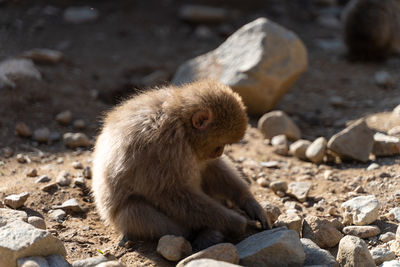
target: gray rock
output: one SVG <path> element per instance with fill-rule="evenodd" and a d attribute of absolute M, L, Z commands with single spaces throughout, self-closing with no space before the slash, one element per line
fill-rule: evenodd
<path fill-rule="evenodd" d="M 23 137 L 30 137 L 32 136 L 32 132 L 30 128 L 24 123 L 22 122 L 20 122 L 16 124 L 15 129 L 15 133 L 20 136 Z"/>
<path fill-rule="evenodd" d="M 0 266 L 15 267 L 18 259 L 28 255 L 46 256 L 54 254 L 66 255 L 66 251 L 61 241 L 56 238 L 47 231 L 38 229 L 27 223 L 17 220 L 6 225 L 0 228 Z"/>
<path fill-rule="evenodd" d="M 55 209 L 57 210 L 51 210 L 48 212 L 49 218 L 53 220 L 58 222 L 62 222 L 65 218 L 66 216 L 66 212 L 64 210 L 60 209 Z"/>
<path fill-rule="evenodd" d="M 250 114 L 262 114 L 272 109 L 296 80 L 307 68 L 307 51 L 301 40 L 292 32 L 265 18 L 260 18 L 245 25 L 237 31 L 215 50 L 190 60 L 179 67 L 173 79 L 173 84 L 182 84 L 200 79 L 209 78 L 215 79 L 233 88 L 243 99 Z"/>
<path fill-rule="evenodd" d="M 7 196 L 4 200 L 4 204 L 14 209 L 17 209 L 23 206 L 26 201 L 30 195 L 28 192 L 23 192 L 23 193 L 16 195 L 11 195 Z"/>
<path fill-rule="evenodd" d="M 366 244 L 363 240 L 359 238 L 354 236 L 349 235 L 344 237 L 340 240 L 337 257 L 337 261 L 339 262 L 340 266 L 347 267 L 376 267 L 375 263 L 370 253 Z"/>
<path fill-rule="evenodd" d="M 192 248 L 190 243 L 184 238 L 180 236 L 166 235 L 159 239 L 157 247 L 157 252 L 161 255 L 166 259 L 172 261 L 178 261 L 185 257 L 186 257 L 192 253 Z"/>
<path fill-rule="evenodd" d="M 319 265 L 329 267 L 339 267 L 339 265 L 336 261 L 336 260 L 329 251 L 322 249 L 316 244 L 311 240 L 306 238 L 301 238 L 300 240 L 302 244 L 303 250 L 305 252 L 306 256 L 305 260 L 304 265 L 307 266 Z"/>
<path fill-rule="evenodd" d="M 33 139 L 38 142 L 41 143 L 46 143 L 50 141 L 50 130 L 48 128 L 44 127 L 45 128 L 36 129 L 33 133 Z"/>
<path fill-rule="evenodd" d="M 328 148 L 340 156 L 344 160 L 348 159 L 361 161 L 365 163 L 368 159 L 374 143 L 373 134 L 372 130 L 368 127 L 364 120 L 359 120 L 349 126 L 345 129 L 331 137 L 327 145 Z"/>
<path fill-rule="evenodd" d="M 379 267 L 400 267 L 400 261 L 396 260 L 390 260 L 392 261 L 387 261 L 381 264 Z"/>
<path fill-rule="evenodd" d="M 85 23 L 94 21 L 98 19 L 99 15 L 99 14 L 98 10 L 92 7 L 88 6 L 82 6 L 80 7 L 68 7 L 64 12 L 63 16 L 65 21 L 70 23 L 77 24 Z"/>
<path fill-rule="evenodd" d="M 374 77 L 376 85 L 377 85 L 380 87 L 388 89 L 389 88 L 393 88 L 395 84 L 395 83 L 392 77 L 388 72 L 384 71 L 379 71 L 375 73 Z"/>
<path fill-rule="evenodd" d="M 344 223 L 348 225 L 352 224 L 357 225 L 367 225 L 372 223 L 378 218 L 379 214 L 379 208 L 380 206 L 378 201 L 375 196 L 371 195 L 367 196 L 362 196 L 356 197 L 345 202 L 340 206 L 344 212 L 343 216 L 344 220 Z"/>
<path fill-rule="evenodd" d="M 43 218 L 36 216 L 31 216 L 29 217 L 28 218 L 28 223 L 35 227 L 39 229 L 46 230 L 46 224 Z"/>
<path fill-rule="evenodd" d="M 103 262 L 95 266 L 98 267 L 126 267 L 125 265 L 116 260 L 112 260 L 112 261 Z"/>
<path fill-rule="evenodd" d="M 90 139 L 83 133 L 65 133 L 63 136 L 63 141 L 65 145 L 66 146 L 70 148 L 85 147 L 87 147 L 91 145 Z"/>
<path fill-rule="evenodd" d="M 396 240 L 389 242 L 389 246 L 391 251 L 392 251 L 397 255 L 395 256 L 400 256 L 400 242 L 399 240 Z"/>
<path fill-rule="evenodd" d="M 213 7 L 209 6 L 195 5 L 185 5 L 180 8 L 179 13 L 181 19 L 189 22 L 198 23 L 210 23 L 221 22 L 225 21 L 228 17 L 228 10 L 221 8 Z"/>
<path fill-rule="evenodd" d="M 30 79 L 41 80 L 41 75 L 39 71 L 31 60 L 27 59 L 11 59 L 1 62 L 0 63 L 0 77 L 2 77 L 0 83 L 6 86 L 15 87 L 15 83 L 26 78 Z"/>
<path fill-rule="evenodd" d="M 232 264 L 227 262 L 219 261 L 211 259 L 200 259 L 192 261 L 185 266 L 190 267 L 233 267 L 242 266 L 240 265 Z"/>
<path fill-rule="evenodd" d="M 342 232 L 347 235 L 353 235 L 363 239 L 379 235 L 381 231 L 380 231 L 379 227 L 378 227 L 374 225 L 367 225 L 365 226 L 347 226 L 343 228 Z"/>
<path fill-rule="evenodd" d="M 301 243 L 299 239 L 298 233 L 292 230 L 288 230 L 284 228 L 276 228 L 274 229 L 261 232 L 247 238 L 236 245 L 239 255 L 241 264 L 247 266 L 302 266 L 305 259 L 305 254 L 303 251 Z"/>
<path fill-rule="evenodd" d="M 301 235 L 302 227 L 302 219 L 299 215 L 292 213 L 288 213 L 290 214 L 281 214 L 275 222 L 274 225 L 274 227 L 278 227 L 285 226 L 289 229 L 296 231 L 299 235 L 300 236 Z"/>
<path fill-rule="evenodd" d="M 388 214 L 388 219 L 394 221 L 400 222 L 400 208 L 398 207 L 397 207 L 390 209 L 390 210 Z"/>
<path fill-rule="evenodd" d="M 389 136 L 382 133 L 375 133 L 374 136 L 374 142 L 373 146 L 372 153 L 377 156 L 392 156 L 400 154 L 400 138 L 392 136 Z"/>
<path fill-rule="evenodd" d="M 311 188 L 311 183 L 309 182 L 292 182 L 288 185 L 288 189 L 287 194 L 294 197 L 301 202 L 303 202 L 306 200 L 308 193 Z"/>
<path fill-rule="evenodd" d="M 71 183 L 70 174 L 68 172 L 64 171 L 60 172 L 56 179 L 56 183 L 61 186 L 67 186 Z"/>
<path fill-rule="evenodd" d="M 303 160 L 307 160 L 306 153 L 307 148 L 311 145 L 311 142 L 307 140 L 303 139 L 299 139 L 290 145 L 289 149 L 289 153 L 294 156 L 298 158 Z"/>
<path fill-rule="evenodd" d="M 65 260 L 64 256 L 55 254 L 53 255 L 47 256 L 46 259 L 49 264 L 50 267 L 70 267 L 70 264 Z"/>
<path fill-rule="evenodd" d="M 379 240 L 384 243 L 386 243 L 392 240 L 395 240 L 396 238 L 396 237 L 395 233 L 389 232 L 382 234 L 379 236 Z"/>
<path fill-rule="evenodd" d="M 61 124 L 62 125 L 69 125 L 71 123 L 72 119 L 72 112 L 70 110 L 66 110 L 57 114 L 56 117 L 57 122 Z"/>
<path fill-rule="evenodd" d="M 271 138 L 271 144 L 274 148 L 274 153 L 285 156 L 288 155 L 289 149 L 289 143 L 286 136 L 284 135 L 278 135 Z"/>
<path fill-rule="evenodd" d="M 17 266 L 20 267 L 50 267 L 47 261 L 44 257 L 34 256 L 32 257 L 28 257 L 22 258 L 17 260 Z"/>
<path fill-rule="evenodd" d="M 236 248 L 233 244 L 227 243 L 222 243 L 210 247 L 205 249 L 190 256 L 180 261 L 176 266 L 177 267 L 181 267 L 185 266 L 192 261 L 205 258 L 234 264 L 238 264 L 239 263 L 239 259 L 238 252 Z"/>
<path fill-rule="evenodd" d="M 323 161 L 325 154 L 327 142 L 326 138 L 322 137 L 320 137 L 313 141 L 313 143 L 307 148 L 306 153 L 306 157 L 311 161 L 314 163 L 319 164 Z"/>
<path fill-rule="evenodd" d="M 72 266 L 73 267 L 94 267 L 104 262 L 106 262 L 110 260 L 110 259 L 103 255 L 98 256 L 75 261 L 71 264 Z"/>
<path fill-rule="evenodd" d="M 280 135 L 286 135 L 287 138 L 294 141 L 299 139 L 301 136 L 301 131 L 289 116 L 285 112 L 277 110 L 279 111 L 272 111 L 263 115 L 258 121 L 258 129 L 263 133 L 264 137 L 270 139 L 275 136 Z"/>
<path fill-rule="evenodd" d="M 285 193 L 287 191 L 288 187 L 287 182 L 285 181 L 275 181 L 270 183 L 270 189 L 276 193 L 276 192 L 280 191 Z"/>
<path fill-rule="evenodd" d="M 372 257 L 375 262 L 376 265 L 379 265 L 386 261 L 390 261 L 395 259 L 396 257 L 395 253 L 385 248 L 376 247 L 376 248 L 371 249 L 370 252 Z"/>
<path fill-rule="evenodd" d="M 34 61 L 34 62 L 41 63 L 53 64 L 58 63 L 61 61 L 63 57 L 63 53 L 59 51 L 48 49 L 42 49 L 36 48 L 38 49 L 34 49 L 24 52 L 22 55 L 23 57 L 28 58 Z"/>
<path fill-rule="evenodd" d="M 50 193 L 54 192 L 58 190 L 58 186 L 57 183 L 51 183 L 46 185 L 45 184 L 42 188 L 41 186 L 41 190 L 45 192 Z"/>
<path fill-rule="evenodd" d="M 303 223 L 302 237 L 310 239 L 317 244 L 320 248 L 328 248 L 335 247 L 339 243 L 343 236 L 343 234 L 338 230 L 339 226 L 332 222 L 326 219 L 322 219 L 315 216 L 308 215 L 304 220 Z"/>
<path fill-rule="evenodd" d="M 1 227 L 7 224 L 16 220 L 27 222 L 28 217 L 26 212 L 25 211 L 11 210 L 13 209 L 4 208 L 0 208 L 0 227 Z"/>
<path fill-rule="evenodd" d="M 65 211 L 65 212 L 69 214 L 72 213 L 78 213 L 83 211 L 82 207 L 79 205 L 78 201 L 74 198 L 73 198 L 66 201 L 60 205 L 51 207 L 54 209 L 61 209 Z"/>
<path fill-rule="evenodd" d="M 279 162 L 277 161 L 266 161 L 268 162 L 263 161 L 265 162 L 260 162 L 260 164 L 262 167 L 271 168 L 279 168 L 280 166 Z"/>
<path fill-rule="evenodd" d="M 37 179 L 36 178 L 35 183 L 45 183 L 50 181 L 51 179 L 46 175 L 42 175 Z"/>

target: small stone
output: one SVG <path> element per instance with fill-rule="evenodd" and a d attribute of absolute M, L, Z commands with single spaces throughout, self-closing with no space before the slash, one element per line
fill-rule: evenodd
<path fill-rule="evenodd" d="M 257 182 L 261 187 L 268 187 L 269 183 L 267 179 L 263 178 L 259 178 L 258 177 Z"/>
<path fill-rule="evenodd" d="M 50 140 L 50 132 L 48 128 L 39 128 L 41 129 L 36 129 L 33 133 L 33 139 L 38 142 L 41 143 L 48 143 Z"/>
<path fill-rule="evenodd" d="M 311 161 L 314 163 L 318 164 L 322 163 L 322 162 L 324 158 L 326 149 L 327 141 L 325 138 L 326 137 L 319 137 L 307 148 L 306 153 L 306 157 Z"/>
<path fill-rule="evenodd" d="M 367 171 L 376 170 L 374 169 L 379 169 L 380 167 L 380 165 L 376 163 L 374 163 L 370 164 L 367 168 Z"/>
<path fill-rule="evenodd" d="M 58 157 L 56 161 L 58 165 L 59 164 L 63 164 L 64 161 L 62 157 Z"/>
<path fill-rule="evenodd" d="M 91 143 L 88 137 L 83 133 L 65 133 L 63 136 L 63 141 L 65 145 L 66 146 L 70 148 L 85 147 L 87 147 L 91 145 Z"/>
<path fill-rule="evenodd" d="M 271 168 L 279 168 L 279 162 L 277 161 L 270 161 L 266 162 L 260 162 L 260 164 L 262 167 Z"/>
<path fill-rule="evenodd" d="M 47 175 L 44 175 L 40 176 L 37 180 L 36 178 L 35 183 L 45 183 L 50 181 L 51 180 Z"/>
<path fill-rule="evenodd" d="M 64 10 L 64 12 L 63 16 L 65 21 L 70 23 L 77 24 L 78 24 L 96 21 L 99 16 L 99 14 L 98 10 L 92 7 L 88 6 L 82 6 L 78 7 L 68 7 L 68 8 Z"/>
<path fill-rule="evenodd" d="M 396 260 L 390 260 L 392 261 L 387 261 L 382 263 L 379 267 L 400 267 L 400 261 Z"/>
<path fill-rule="evenodd" d="M 241 264 L 245 266 L 303 266 L 305 255 L 298 235 L 295 231 L 286 229 L 282 227 L 261 232 L 247 238 L 236 245 L 239 255 Z"/>
<path fill-rule="evenodd" d="M 395 234 L 391 232 L 387 232 L 387 233 L 382 234 L 379 236 L 379 240 L 383 242 L 383 243 L 387 243 L 392 240 L 395 240 L 396 239 L 396 235 Z"/>
<path fill-rule="evenodd" d="M 216 245 L 209 247 L 190 256 L 180 261 L 175 267 L 181 267 L 186 266 L 192 261 L 200 259 L 205 259 L 205 258 L 214 260 L 221 261 L 233 264 L 239 264 L 239 258 L 237 248 L 233 244 L 229 243 L 221 243 Z"/>
<path fill-rule="evenodd" d="M 386 133 L 390 136 L 400 137 L 400 126 L 396 126 L 392 128 Z M 400 113 L 399 115 L 397 115 L 399 118 Z"/>
<path fill-rule="evenodd" d="M 221 22 L 225 21 L 228 17 L 228 12 L 226 9 L 208 6 L 196 5 L 185 5 L 180 8 L 179 13 L 180 18 L 185 21 L 196 23 L 212 23 Z"/>
<path fill-rule="evenodd" d="M 301 136 L 301 131 L 288 115 L 282 111 L 273 111 L 263 115 L 258 122 L 258 129 L 263 133 L 264 137 L 270 139 L 278 135 L 284 135 L 290 140 L 294 141 L 298 140 Z"/>
<path fill-rule="evenodd" d="M 371 237 L 376 236 L 381 232 L 378 226 L 368 225 L 366 226 L 347 226 L 343 228 L 342 232 L 347 235 L 351 235 L 359 237 L 364 239 L 367 238 Z"/>
<path fill-rule="evenodd" d="M 73 126 L 75 129 L 79 129 L 80 130 L 85 128 L 86 126 L 86 124 L 84 120 L 82 119 L 78 119 L 74 121 L 73 122 Z"/>
<path fill-rule="evenodd" d="M 32 136 L 32 132 L 28 126 L 24 123 L 22 122 L 20 122 L 16 124 L 15 129 L 15 133 L 20 136 L 23 137 L 30 137 Z"/>
<path fill-rule="evenodd" d="M 306 153 L 307 148 L 311 145 L 311 142 L 307 140 L 303 139 L 299 139 L 290 145 L 289 149 L 289 153 L 294 156 L 302 160 L 307 160 Z"/>
<path fill-rule="evenodd" d="M 326 248 L 335 247 L 339 242 L 344 235 L 338 230 L 339 226 L 334 222 L 325 219 L 317 218 L 319 217 L 309 215 L 305 218 L 303 222 L 302 237 L 310 239 L 317 244 L 320 248 Z"/>
<path fill-rule="evenodd" d="M 304 266 L 311 266 L 338 267 L 338 262 L 337 264 L 336 260 L 329 251 L 322 249 L 316 244 L 311 240 L 306 238 L 301 238 L 300 240 L 302 244 L 303 249 L 306 255 L 306 260 L 305 258 Z"/>
<path fill-rule="evenodd" d="M 67 111 L 60 112 L 60 113 L 56 115 L 56 121 L 62 125 L 69 125 L 71 123 L 72 119 L 72 112 L 69 110 L 65 110 Z"/>
<path fill-rule="evenodd" d="M 274 153 L 285 156 L 288 155 L 289 147 L 287 137 L 284 135 L 276 135 L 278 136 L 274 136 L 271 140 L 271 144 L 274 148 Z"/>
<path fill-rule="evenodd" d="M 388 89 L 393 88 L 395 83 L 393 79 L 389 73 L 385 71 L 379 71 L 375 73 L 374 77 L 376 85 L 385 89 Z"/>
<path fill-rule="evenodd" d="M 101 256 L 92 257 L 75 261 L 72 263 L 72 267 L 98 267 L 98 265 L 104 262 L 108 262 L 110 259 L 103 255 L 99 255 Z"/>
<path fill-rule="evenodd" d="M 392 156 L 400 154 L 400 138 L 392 136 L 389 136 L 378 132 L 378 133 L 374 134 L 374 142 L 372 152 L 375 156 Z"/>
<path fill-rule="evenodd" d="M 363 187 L 361 186 L 357 186 L 354 190 L 354 192 L 359 193 L 364 193 L 365 191 Z"/>
<path fill-rule="evenodd" d="M 181 236 L 165 235 L 159 239 L 157 248 L 157 252 L 161 255 L 166 259 L 172 261 L 178 261 L 187 256 L 191 254 L 192 250 L 192 248 L 189 242 Z"/>
<path fill-rule="evenodd" d="M 51 207 L 54 209 L 61 209 L 68 213 L 68 214 L 73 213 L 78 213 L 83 211 L 83 210 L 76 199 L 74 198 L 73 198 L 66 201 L 60 205 Z"/>
<path fill-rule="evenodd" d="M 202 259 L 194 260 L 190 262 L 186 265 L 184 266 L 191 267 L 238 267 L 242 265 L 240 265 L 232 264 L 227 262 L 221 261 L 217 261 L 212 259 L 204 258 L 206 259 Z"/>
<path fill-rule="evenodd" d="M 47 260 L 43 257 L 38 256 L 34 256 L 32 257 L 28 257 L 22 258 L 17 260 L 17 263 L 18 267 L 47 267 L 49 266 Z"/>
<path fill-rule="evenodd" d="M 23 57 L 28 58 L 32 60 L 36 63 L 40 63 L 51 64 L 59 63 L 62 59 L 63 57 L 63 53 L 59 51 L 55 50 L 47 49 L 41 49 L 37 48 L 24 52 L 22 55 Z"/>
<path fill-rule="evenodd" d="M 17 209 L 23 206 L 26 201 L 30 195 L 28 192 L 26 192 L 16 195 L 11 195 L 7 196 L 4 200 L 4 204 L 14 209 Z"/>
<path fill-rule="evenodd" d="M 272 204 L 266 201 L 264 201 L 260 203 L 260 204 L 266 213 L 270 222 L 271 225 L 275 222 L 281 213 L 281 212 L 278 206 Z"/>
<path fill-rule="evenodd" d="M 90 167 L 88 166 L 86 167 L 85 167 L 82 173 L 82 174 L 85 178 L 90 179 L 92 178 L 92 172 Z"/>
<path fill-rule="evenodd" d="M 371 249 L 370 252 L 372 257 L 375 262 L 376 265 L 379 265 L 386 261 L 389 261 L 395 259 L 396 257 L 395 253 L 385 248 L 376 247 L 376 248 Z"/>
<path fill-rule="evenodd" d="M 72 167 L 75 169 L 83 169 L 84 167 L 82 163 L 75 161 L 76 162 L 72 162 Z"/>
<path fill-rule="evenodd" d="M 7 208 L 0 208 L 0 228 L 5 225 L 13 221 L 18 220 L 22 221 L 27 222 L 28 217 L 26 212 L 24 211 L 14 210 Z"/>
<path fill-rule="evenodd" d="M 276 192 L 280 191 L 285 193 L 287 191 L 288 187 L 287 182 L 285 181 L 275 181 L 270 183 L 270 189 L 276 193 Z"/>
<path fill-rule="evenodd" d="M 39 229 L 47 230 L 46 229 L 46 224 L 43 218 L 36 216 L 30 216 L 32 217 L 28 217 L 28 223 Z"/>
<path fill-rule="evenodd" d="M 7 158 L 11 158 L 9 157 L 13 156 L 14 152 L 12 148 L 9 147 L 5 147 L 1 150 L 3 157 Z"/>
<path fill-rule="evenodd" d="M 344 218 L 344 223 L 350 225 L 350 224 L 359 225 L 367 225 L 372 223 L 378 218 L 379 214 L 379 208 L 380 206 L 378 201 L 374 195 L 370 195 L 368 196 L 360 196 L 352 199 L 345 202 L 341 205 L 342 209 L 344 212 L 343 216 Z"/>
<path fill-rule="evenodd" d="M 337 260 L 341 266 L 346 267 L 376 267 L 375 263 L 371 255 L 365 242 L 361 239 L 355 236 L 348 235 L 344 237 L 340 240 L 338 252 L 337 256 Z"/>
<path fill-rule="evenodd" d="M 38 175 L 37 170 L 38 169 L 31 169 L 31 170 L 27 172 L 26 176 L 29 177 L 36 177 Z"/>
<path fill-rule="evenodd" d="M 66 215 L 66 212 L 61 209 L 57 209 L 55 210 L 51 210 L 48 212 L 49 218 L 55 221 L 59 222 L 65 219 Z"/>
<path fill-rule="evenodd" d="M 14 87 L 16 86 L 15 82 L 17 82 L 21 80 L 28 79 L 41 80 L 41 74 L 39 70 L 35 66 L 32 60 L 26 59 L 11 59 L 0 62 L 0 84 L 4 84 L 9 87 Z"/>
<path fill-rule="evenodd" d="M 45 192 L 50 193 L 54 192 L 58 190 L 58 186 L 57 183 L 50 183 L 52 184 L 48 184 L 42 187 L 41 186 L 41 190 Z"/>
<path fill-rule="evenodd" d="M 63 171 L 57 176 L 56 180 L 57 184 L 59 184 L 61 186 L 67 186 L 71 183 L 70 174 L 68 172 L 64 171 Z"/>
<path fill-rule="evenodd" d="M 394 207 L 396 208 L 392 208 L 389 212 L 388 216 L 390 220 L 394 220 L 395 221 L 400 222 L 400 208 L 398 207 Z"/>
<path fill-rule="evenodd" d="M 74 179 L 74 182 L 73 180 L 74 185 L 79 186 L 83 186 L 85 185 L 85 181 L 83 177 L 78 177 Z"/>
<path fill-rule="evenodd" d="M 289 214 L 281 214 L 278 218 L 276 222 L 275 220 L 274 227 L 278 227 L 285 226 L 289 229 L 296 231 L 299 235 L 300 236 L 301 235 L 302 227 L 302 219 L 299 215 L 291 213 Z"/>
<path fill-rule="evenodd" d="M 101 264 L 96 265 L 96 267 L 125 267 L 127 266 L 123 264 L 116 260 L 111 260 L 113 261 L 108 261 L 100 263 Z"/>
<path fill-rule="evenodd" d="M 306 200 L 308 193 L 311 188 L 311 183 L 309 182 L 292 182 L 288 185 L 288 189 L 287 194 L 294 197 L 301 202 L 303 202 Z"/>

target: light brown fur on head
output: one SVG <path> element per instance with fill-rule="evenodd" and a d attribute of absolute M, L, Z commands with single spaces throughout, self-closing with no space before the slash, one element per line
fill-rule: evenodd
<path fill-rule="evenodd" d="M 237 173 L 225 157 L 220 157 L 224 146 L 239 141 L 243 136 L 247 126 L 247 118 L 241 98 L 228 87 L 213 81 L 200 81 L 180 87 L 165 87 L 149 91 L 135 96 L 116 107 L 106 115 L 103 129 L 96 142 L 93 163 L 93 191 L 98 211 L 102 218 L 123 234 L 135 238 L 158 238 L 166 234 L 182 235 L 188 237 L 194 232 L 210 229 L 228 235 L 242 233 L 246 226 L 246 218 L 220 204 L 216 199 L 222 197 L 228 199 L 248 214 L 250 218 L 259 220 L 267 228 L 267 217 Z"/>

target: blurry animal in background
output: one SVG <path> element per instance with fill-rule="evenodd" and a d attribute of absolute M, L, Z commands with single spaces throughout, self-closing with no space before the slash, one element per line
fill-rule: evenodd
<path fill-rule="evenodd" d="M 223 237 L 237 237 L 244 233 L 248 223 L 244 213 L 252 220 L 258 220 L 264 229 L 270 226 L 265 212 L 254 198 L 238 173 L 226 157 L 222 156 L 225 145 L 235 143 L 243 137 L 247 126 L 247 116 L 241 98 L 228 87 L 216 82 L 206 80 L 188 84 L 182 87 L 165 87 L 151 90 L 132 97 L 115 108 L 106 115 L 102 131 L 97 140 L 95 147 L 93 165 L 93 191 L 98 211 L 102 219 L 129 238 L 140 239 L 157 239 L 166 234 L 180 235 L 192 240 L 195 246 L 203 247 L 222 241 Z M 242 211 L 242 215 L 223 204 L 221 200 L 230 203 Z"/>
<path fill-rule="evenodd" d="M 342 14 L 344 40 L 348 48 L 349 56 L 354 59 L 377 60 L 385 59 L 398 49 L 400 44 L 400 0 L 351 0 L 346 6 Z"/>

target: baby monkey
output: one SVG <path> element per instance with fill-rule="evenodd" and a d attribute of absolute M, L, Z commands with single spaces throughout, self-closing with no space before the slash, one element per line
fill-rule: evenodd
<path fill-rule="evenodd" d="M 248 121 L 244 105 L 239 95 L 226 86 L 210 80 L 204 80 L 178 87 L 170 86 L 151 90 L 132 97 L 109 112 L 105 117 L 103 129 L 96 142 L 93 163 L 93 191 L 98 212 L 105 222 L 112 225 L 126 237 L 136 239 L 156 239 L 168 234 L 183 236 L 191 240 L 200 247 L 223 241 L 223 237 L 238 237 L 244 233 L 248 222 L 244 216 L 222 204 L 224 200 L 232 203 L 252 220 L 259 220 L 263 229 L 269 229 L 269 222 L 265 212 L 254 198 L 248 188 L 228 159 L 222 155 L 225 145 L 237 142 L 244 136 Z"/>

